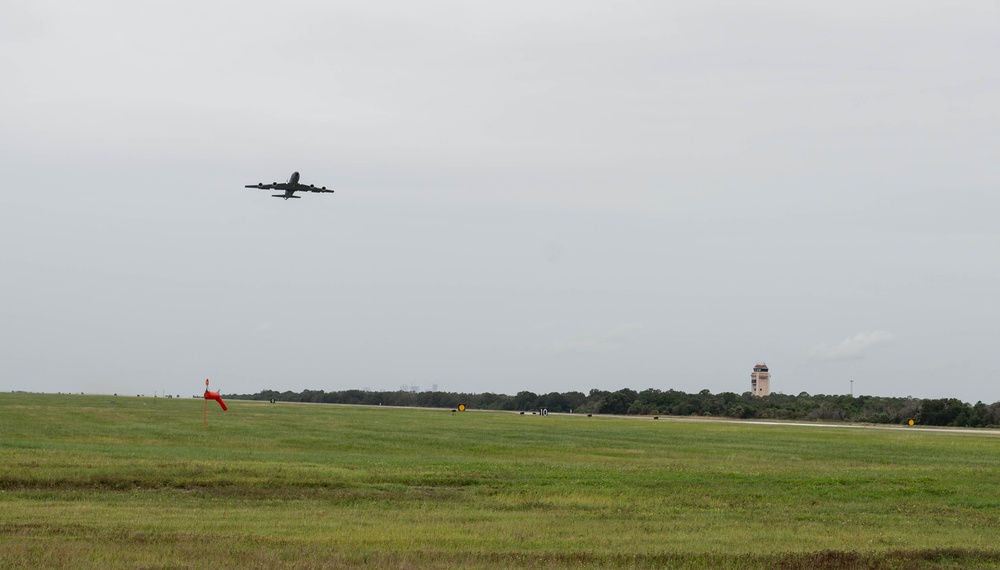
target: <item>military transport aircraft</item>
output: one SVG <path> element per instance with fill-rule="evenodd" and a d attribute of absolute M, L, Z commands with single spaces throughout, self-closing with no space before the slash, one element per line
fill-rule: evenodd
<path fill-rule="evenodd" d="M 298 191 L 306 192 L 327 193 L 333 193 L 335 190 L 328 190 L 325 186 L 318 188 L 313 185 L 299 184 L 299 172 L 293 172 L 287 183 L 281 183 L 273 182 L 270 184 L 259 183 L 255 185 L 246 185 L 245 188 L 272 189 L 281 190 L 285 193 L 272 195 L 272 197 L 280 197 L 286 200 L 290 198 L 302 198 L 293 194 Z"/>

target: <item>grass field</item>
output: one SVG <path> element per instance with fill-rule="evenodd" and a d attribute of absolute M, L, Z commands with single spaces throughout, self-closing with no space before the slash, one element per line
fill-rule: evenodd
<path fill-rule="evenodd" d="M 1000 568 L 1000 433 L 985 431 L 979 434 L 759 425 L 735 423 L 449 411 L 231 401 L 225 414 L 211 401 L 207 428 L 202 428 L 202 400 L 0 393 L 0 567 L 106 568 L 347 567 L 424 568 Z"/>

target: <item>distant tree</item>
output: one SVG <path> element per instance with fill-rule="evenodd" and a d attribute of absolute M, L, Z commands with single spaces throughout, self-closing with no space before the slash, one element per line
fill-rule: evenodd
<path fill-rule="evenodd" d="M 930 399 L 922 401 L 918 414 L 918 421 L 926 425 L 949 426 L 963 426 L 968 423 L 971 407 L 957 399 Z"/>
<path fill-rule="evenodd" d="M 563 394 L 566 400 L 566 403 L 569 409 L 575 412 L 580 411 L 587 405 L 587 397 L 584 393 L 577 391 L 571 391 Z"/>
<path fill-rule="evenodd" d="M 563 413 L 569 412 L 571 408 L 570 400 L 563 394 L 556 392 L 552 392 L 538 398 L 537 407 L 546 409 L 550 412 Z"/>
<path fill-rule="evenodd" d="M 650 404 L 637 398 L 629 407 L 627 411 L 627 415 L 652 415 L 660 413 Z"/>
<path fill-rule="evenodd" d="M 611 414 L 622 415 L 627 414 L 629 409 L 638 396 L 638 393 L 630 389 L 627 388 L 611 393 L 605 396 L 598 411 L 602 414 Z"/>
<path fill-rule="evenodd" d="M 974 426 L 978 427 L 995 427 L 1000 426 L 1000 402 L 987 405 L 982 402 L 977 402 L 973 408 L 973 412 L 975 420 Z"/>
<path fill-rule="evenodd" d="M 513 409 L 524 411 L 533 410 L 538 408 L 538 395 L 529 391 L 522 391 L 515 395 L 513 402 Z"/>

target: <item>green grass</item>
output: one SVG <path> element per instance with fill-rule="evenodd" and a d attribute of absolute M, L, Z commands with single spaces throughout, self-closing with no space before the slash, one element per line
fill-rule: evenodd
<path fill-rule="evenodd" d="M 0 394 L 0 567 L 109 568 L 295 567 L 488 568 L 931 568 L 1000 567 L 1000 433 L 987 431 L 977 434 L 762 425 L 663 420 L 402 409 L 232 401 L 226 414 L 210 401 L 208 427 L 202 427 L 202 400 L 95 396 Z"/>

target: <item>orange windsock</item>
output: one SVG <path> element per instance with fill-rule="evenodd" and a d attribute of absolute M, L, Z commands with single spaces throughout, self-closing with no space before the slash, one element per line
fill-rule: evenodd
<path fill-rule="evenodd" d="M 228 409 L 226 405 L 218 392 L 212 392 L 206 390 L 203 397 L 207 400 L 209 399 L 216 400 L 220 405 L 224 412 Z"/>

